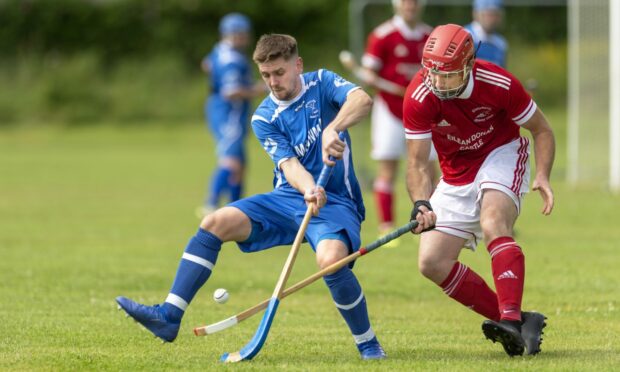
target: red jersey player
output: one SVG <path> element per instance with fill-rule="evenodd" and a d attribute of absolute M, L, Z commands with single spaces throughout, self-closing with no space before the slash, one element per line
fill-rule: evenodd
<path fill-rule="evenodd" d="M 421 234 L 419 253 L 419 267 L 422 274 L 440 286 L 447 295 L 485 317 L 482 329 L 487 338 L 500 342 L 509 355 L 535 354 L 540 351 L 541 336 L 546 317 L 539 313 L 521 311 L 525 269 L 524 256 L 520 247 L 513 238 L 513 226 L 519 214 L 522 199 L 529 186 L 529 140 L 520 136 L 520 127 L 531 131 L 534 142 L 536 172 L 532 187 L 542 195 L 544 216 L 550 214 L 555 203 L 549 181 L 555 150 L 554 135 L 545 117 L 517 79 L 501 67 L 475 58 L 472 36 L 461 26 L 450 24 L 437 27 L 430 35 L 423 52 L 422 68 L 412 80 L 406 92 L 403 109 L 408 151 L 407 183 L 414 206 L 411 217 L 421 224 L 412 232 Z M 472 270 L 457 260 L 462 247 L 474 248 L 482 238 L 492 258 L 492 271 L 496 293 Z M 432 184 L 425 174 L 432 141 L 437 151 L 443 177 L 431 196 Z"/>
<path fill-rule="evenodd" d="M 399 159 L 405 154 L 405 145 L 402 118 L 403 97 L 407 85 L 420 66 L 423 45 L 433 29 L 419 20 L 423 0 L 392 0 L 395 16 L 375 28 L 368 38 L 366 50 L 361 63 L 366 72 L 361 76 L 366 83 L 375 87 L 379 93 L 375 96 L 371 119 L 371 136 L 372 144 L 371 157 L 378 162 L 377 174 L 373 187 L 379 215 L 379 228 L 381 233 L 393 229 L 393 188 Z M 394 84 L 384 84 L 384 80 Z"/>

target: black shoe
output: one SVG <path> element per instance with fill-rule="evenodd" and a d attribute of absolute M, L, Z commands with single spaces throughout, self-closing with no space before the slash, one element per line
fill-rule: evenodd
<path fill-rule="evenodd" d="M 523 355 L 525 347 L 524 339 L 518 329 L 507 323 L 497 322 L 490 320 L 485 320 L 482 325 L 482 330 L 486 338 L 491 340 L 494 342 L 500 342 L 506 352 L 510 357 Z"/>
<path fill-rule="evenodd" d="M 522 326 L 521 334 L 524 340 L 526 349 L 526 355 L 535 355 L 541 351 L 540 346 L 542 342 L 543 329 L 546 327 L 546 321 L 547 317 L 540 313 L 536 312 L 521 312 L 522 320 Z"/>

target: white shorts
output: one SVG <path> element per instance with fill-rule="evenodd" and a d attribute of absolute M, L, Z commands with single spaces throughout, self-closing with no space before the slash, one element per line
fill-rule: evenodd
<path fill-rule="evenodd" d="M 466 239 L 465 247 L 475 250 L 478 243 L 482 238 L 482 232 L 480 224 L 480 211 L 482 192 L 485 188 L 498 190 L 511 197 L 519 213 L 523 196 L 529 191 L 530 168 L 529 163 L 529 139 L 522 137 L 492 151 L 486 158 L 472 183 L 460 186 L 452 186 L 441 180 L 430 199 L 431 205 L 437 216 L 436 230 Z"/>
<path fill-rule="evenodd" d="M 379 95 L 375 96 L 371 116 L 371 158 L 375 160 L 399 160 L 406 152 L 406 146 L 405 135 L 402 121 L 391 112 L 386 102 L 379 96 Z M 430 159 L 433 160 L 437 159 L 436 151 L 432 145 Z"/>

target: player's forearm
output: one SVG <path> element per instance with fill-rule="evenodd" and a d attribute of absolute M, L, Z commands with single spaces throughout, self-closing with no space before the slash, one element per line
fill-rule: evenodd
<path fill-rule="evenodd" d="M 430 175 L 431 173 L 430 168 L 432 165 L 429 160 L 431 145 L 431 139 L 425 140 L 407 140 L 407 167 L 406 180 L 408 192 L 411 199 L 414 202 L 418 200 L 429 200 L 433 187 Z"/>
<path fill-rule="evenodd" d="M 428 169 L 429 161 L 425 167 L 424 165 L 414 164 L 410 161 L 407 168 L 406 181 L 409 195 L 412 202 L 419 200 L 429 200 L 432 190 L 432 185 L 430 177 L 430 169 Z"/>
<path fill-rule="evenodd" d="M 549 179 L 555 156 L 555 141 L 553 132 L 546 118 L 540 109 L 537 109 L 533 116 L 528 122 L 524 124 L 524 127 L 530 131 L 534 140 L 534 146 L 536 170 L 536 176 L 539 177 L 541 176 Z"/>
<path fill-rule="evenodd" d="M 553 132 L 550 130 L 546 130 L 533 134 L 534 142 L 535 159 L 536 169 L 536 175 L 546 177 L 544 178 L 549 179 L 555 156 L 555 140 Z"/>
<path fill-rule="evenodd" d="M 341 132 L 353 126 L 358 123 L 364 118 L 368 116 L 372 106 L 372 98 L 365 92 L 361 89 L 356 90 L 351 92 L 335 118 L 329 125 L 332 128 L 337 132 Z"/>
<path fill-rule="evenodd" d="M 313 177 L 302 165 L 297 158 L 290 158 L 285 161 L 281 163 L 280 167 L 284 174 L 288 183 L 302 194 L 304 194 L 307 190 L 312 188 L 316 185 Z"/>
<path fill-rule="evenodd" d="M 373 88 L 399 96 L 404 96 L 407 88 L 391 81 L 384 79 L 380 76 L 374 71 L 366 68 L 361 68 L 357 71 L 356 76 L 366 84 L 372 86 Z"/>

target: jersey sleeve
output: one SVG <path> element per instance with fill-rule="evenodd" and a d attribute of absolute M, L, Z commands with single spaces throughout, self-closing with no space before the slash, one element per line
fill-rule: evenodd
<path fill-rule="evenodd" d="M 434 106 L 428 94 L 432 95 L 428 89 L 417 75 L 407 89 L 403 103 L 403 124 L 405 131 L 405 135 L 406 139 L 431 139 L 432 135 L 431 129 L 434 118 L 433 109 Z"/>
<path fill-rule="evenodd" d="M 508 75 L 511 79 L 507 108 L 508 115 L 514 122 L 516 124 L 520 126 L 527 122 L 534 114 L 537 108 L 537 105 L 527 92 L 519 80 L 510 74 Z"/>
<path fill-rule="evenodd" d="M 319 78 L 323 93 L 324 91 L 325 96 L 335 107 L 340 108 L 345 102 L 349 93 L 360 88 L 360 87 L 352 83 L 332 71 L 321 69 L 323 70 L 319 70 Z"/>
<path fill-rule="evenodd" d="M 362 65 L 365 67 L 375 71 L 379 71 L 383 66 L 383 61 L 384 57 L 382 46 L 382 39 L 378 38 L 373 31 L 368 37 L 365 52 L 362 58 Z"/>
<path fill-rule="evenodd" d="M 271 158 L 277 168 L 280 169 L 280 165 L 283 161 L 296 156 L 286 136 L 278 129 L 276 125 L 263 116 L 258 111 L 252 116 L 251 123 L 255 135 L 264 149 Z"/>

